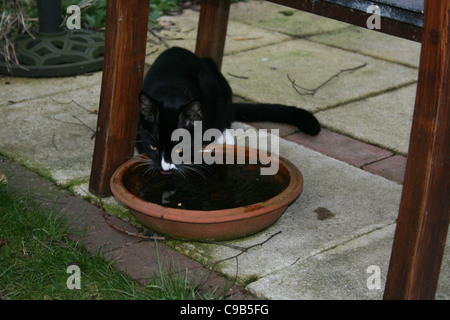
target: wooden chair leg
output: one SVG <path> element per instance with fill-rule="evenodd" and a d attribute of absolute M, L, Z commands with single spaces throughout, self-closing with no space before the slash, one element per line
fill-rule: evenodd
<path fill-rule="evenodd" d="M 198 29 L 196 47 L 195 51 L 197 55 L 204 57 L 212 57 L 220 69 L 221 67 L 224 50 L 230 4 L 231 0 L 202 0 L 201 5 Z"/>
<path fill-rule="evenodd" d="M 449 175 L 450 145 L 450 31 L 449 15 L 450 9 L 450 0 L 441 1 L 425 0 L 425 18 L 416 102 L 403 190 L 390 264 L 384 295 L 384 299 L 434 299 L 447 235 L 450 216 L 450 179 Z"/>
<path fill-rule="evenodd" d="M 110 195 L 109 181 L 112 175 L 119 166 L 133 155 L 137 127 L 138 111 L 138 96 L 142 86 L 145 56 L 145 52 L 148 23 L 149 1 L 137 0 L 116 0 L 107 2 L 107 8 L 104 64 L 96 138 L 89 187 L 91 192 L 101 196 Z"/>

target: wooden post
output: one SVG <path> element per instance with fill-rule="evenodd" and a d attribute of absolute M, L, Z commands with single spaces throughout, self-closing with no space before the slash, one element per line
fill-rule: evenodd
<path fill-rule="evenodd" d="M 114 170 L 133 155 L 137 127 L 138 111 L 138 96 L 142 86 L 144 66 L 146 41 L 148 24 L 149 0 L 116 0 L 107 2 L 107 8 L 104 64 L 96 138 L 89 187 L 91 192 L 101 196 L 110 195 L 109 182 Z"/>
<path fill-rule="evenodd" d="M 425 17 L 416 101 L 406 170 L 398 220 L 384 295 L 384 299 L 434 299 L 447 235 L 450 216 L 450 165 L 450 23 L 450 0 L 435 1 L 426 0 L 424 13 Z"/>
<path fill-rule="evenodd" d="M 198 56 L 205 57 L 211 57 L 217 64 L 220 70 L 221 67 L 224 51 L 225 42 L 228 20 L 230 5 L 231 0 L 216 0 L 212 1 L 208 0 L 202 0 L 201 5 L 198 28 L 196 47 L 195 51 Z"/>

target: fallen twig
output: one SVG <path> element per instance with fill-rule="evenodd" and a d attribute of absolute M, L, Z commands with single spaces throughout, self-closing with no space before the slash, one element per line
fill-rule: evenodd
<path fill-rule="evenodd" d="M 98 114 L 97 110 L 90 110 L 80 104 L 73 99 L 72 99 L 71 103 L 72 102 L 78 106 L 79 107 L 91 114 Z"/>
<path fill-rule="evenodd" d="M 109 226 L 115 230 L 130 236 L 136 237 L 141 239 L 150 240 L 156 240 L 161 241 L 166 239 L 165 237 L 157 236 L 149 236 L 139 233 L 134 233 L 118 227 L 112 224 L 107 217 L 103 207 L 103 204 L 101 198 L 98 198 L 101 212 L 103 217 L 105 221 Z"/>
<path fill-rule="evenodd" d="M 233 40 L 237 41 L 241 41 L 256 40 L 263 39 L 264 37 L 262 36 L 258 36 L 260 37 L 252 37 L 236 38 Z"/>
<path fill-rule="evenodd" d="M 198 241 L 198 242 L 209 243 L 213 244 L 226 246 L 240 251 L 239 253 L 230 257 L 219 260 L 205 265 L 209 267 L 211 271 L 218 264 L 228 260 L 235 259 L 236 261 L 236 270 L 235 277 L 234 281 L 231 286 L 233 286 L 237 280 L 238 274 L 239 265 L 238 264 L 238 257 L 249 250 L 255 247 L 260 246 L 261 246 L 270 240 L 277 235 L 281 233 L 281 230 L 276 233 L 271 235 L 270 237 L 263 241 L 247 247 L 242 247 L 229 244 L 225 243 L 217 242 L 209 240 L 202 241 Z M 205 282 L 209 279 L 209 275 Z"/>
<path fill-rule="evenodd" d="M 58 149 L 55 142 L 55 135 L 57 134 L 53 134 L 52 139 L 52 146 L 56 149 L 54 150 L 58 150 Z"/>
<path fill-rule="evenodd" d="M 362 68 L 366 66 L 368 64 L 366 63 L 363 64 L 353 68 L 343 69 L 338 72 L 332 76 L 324 82 L 318 86 L 316 88 L 312 89 L 305 88 L 295 83 L 295 80 L 292 80 L 288 73 L 287 76 L 288 80 L 290 81 L 292 86 L 295 91 L 301 95 L 314 95 L 317 91 L 328 83 L 333 79 L 338 77 L 341 73 L 354 71 Z M 300 90 L 307 91 L 305 92 L 301 92 Z"/>
<path fill-rule="evenodd" d="M 93 129 L 87 125 L 80 119 L 77 116 L 73 115 L 74 118 L 78 120 L 81 124 L 93 132 L 93 135 L 91 136 L 91 140 L 95 137 L 97 132 Z"/>
<path fill-rule="evenodd" d="M 272 235 L 267 239 L 259 243 L 246 247 L 238 246 L 222 242 L 220 242 L 212 240 L 199 240 L 196 242 L 205 243 L 219 245 L 224 246 L 241 251 L 242 252 L 238 254 L 238 256 L 252 248 L 259 246 L 261 246 L 267 242 L 275 236 L 281 233 L 281 231 L 278 231 L 278 232 Z M 214 263 L 215 264 L 219 263 L 226 260 L 233 258 L 234 257 L 230 257 L 219 261 Z"/>
<path fill-rule="evenodd" d="M 147 53 L 146 52 L 146 57 L 151 55 L 159 51 L 159 48 L 157 48 L 153 50 Z"/>
<path fill-rule="evenodd" d="M 244 76 L 240 76 L 232 74 L 228 72 L 227 74 L 230 76 L 241 79 L 250 79 L 248 77 Z"/>
<path fill-rule="evenodd" d="M 153 29 L 151 29 L 147 30 L 161 42 L 167 47 L 165 48 L 169 48 L 171 47 L 167 42 L 164 37 L 159 36 Z"/>

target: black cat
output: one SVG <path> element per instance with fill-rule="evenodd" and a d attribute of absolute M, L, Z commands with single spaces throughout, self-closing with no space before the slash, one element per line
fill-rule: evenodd
<path fill-rule="evenodd" d="M 317 135 L 320 131 L 320 125 L 316 118 L 309 112 L 300 108 L 275 104 L 250 104 L 232 103 L 232 91 L 228 83 L 212 59 L 208 58 L 200 58 L 193 53 L 183 48 L 174 47 L 165 51 L 157 58 L 145 77 L 143 87 L 139 97 L 140 103 L 139 127 L 137 136 L 136 147 L 140 153 L 147 153 L 152 160 L 153 169 L 166 173 L 170 173 L 175 169 L 179 169 L 181 165 L 175 165 L 171 159 L 171 154 L 174 147 L 179 142 L 171 140 L 172 132 L 179 128 L 184 128 L 193 133 L 195 121 L 201 121 L 203 132 L 211 128 L 217 129 L 222 132 L 229 127 L 233 121 L 269 121 L 285 123 L 295 125 L 302 131 L 310 135 Z"/>

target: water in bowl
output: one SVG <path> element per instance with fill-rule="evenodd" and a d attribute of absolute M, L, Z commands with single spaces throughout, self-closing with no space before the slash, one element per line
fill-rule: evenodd
<path fill-rule="evenodd" d="M 191 210 L 218 210 L 246 206 L 267 200 L 282 192 L 288 186 L 288 180 L 283 174 L 265 175 L 260 174 L 260 164 L 214 164 L 202 169 L 201 174 L 197 173 L 182 175 L 175 173 L 170 175 L 158 173 L 146 178 L 142 186 L 131 191 L 146 201 L 168 207 Z"/>

